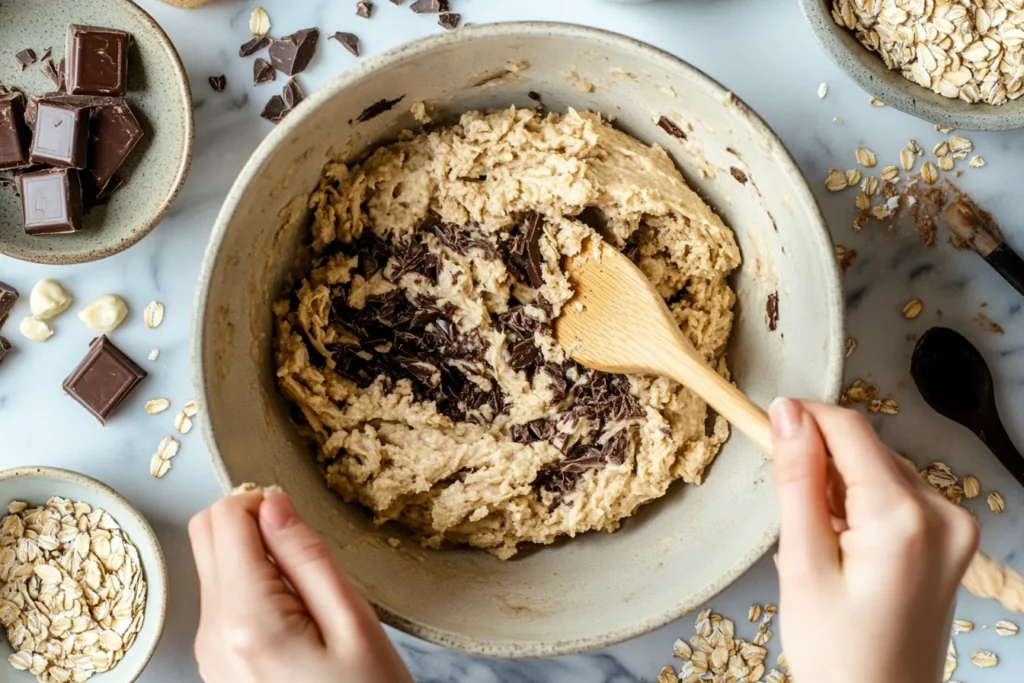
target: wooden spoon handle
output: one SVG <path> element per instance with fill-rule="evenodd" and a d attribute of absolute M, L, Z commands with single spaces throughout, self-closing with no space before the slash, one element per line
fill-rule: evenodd
<path fill-rule="evenodd" d="M 768 456 L 772 456 L 772 439 L 770 422 L 767 413 L 736 387 L 703 362 L 695 363 L 691 358 L 675 365 L 671 374 L 672 378 L 688 387 L 756 445 Z"/>

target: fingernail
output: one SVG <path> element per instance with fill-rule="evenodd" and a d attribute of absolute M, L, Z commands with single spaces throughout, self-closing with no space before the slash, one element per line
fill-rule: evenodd
<path fill-rule="evenodd" d="M 802 408 L 797 401 L 787 398 L 777 398 L 769 405 L 769 412 L 774 437 L 780 439 L 789 439 L 798 435 L 802 425 Z"/>
<path fill-rule="evenodd" d="M 264 489 L 264 499 L 260 507 L 260 516 L 262 523 L 272 530 L 283 530 L 299 522 L 298 515 L 286 494 L 278 486 L 272 486 Z"/>

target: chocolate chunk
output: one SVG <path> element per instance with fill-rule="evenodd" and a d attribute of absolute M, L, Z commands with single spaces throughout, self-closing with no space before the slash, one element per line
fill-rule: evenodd
<path fill-rule="evenodd" d="M 520 341 L 513 344 L 510 350 L 510 357 L 508 363 L 513 370 L 517 371 L 535 367 L 543 363 L 544 359 L 540 349 L 538 349 L 532 338 Z"/>
<path fill-rule="evenodd" d="M 779 318 L 779 297 L 778 292 L 774 292 L 768 295 L 766 305 L 766 315 L 768 326 L 770 331 L 774 331 L 777 329 Z"/>
<path fill-rule="evenodd" d="M 63 85 L 63 77 L 56 67 L 51 59 L 47 58 L 43 62 L 42 70 L 45 76 L 51 80 L 56 88 L 60 89 Z"/>
<path fill-rule="evenodd" d="M 0 328 L 4 324 L 19 297 L 19 293 L 13 286 L 0 282 Z"/>
<path fill-rule="evenodd" d="M 0 335 L 0 364 L 5 359 L 8 353 L 13 348 L 10 342 L 4 337 Z"/>
<path fill-rule="evenodd" d="M 730 173 L 735 180 L 741 184 L 746 184 L 748 181 L 748 176 L 741 170 L 735 167 L 730 167 Z"/>
<path fill-rule="evenodd" d="M 256 36 L 239 47 L 239 57 L 248 57 L 265 48 L 271 44 L 271 40 L 268 36 L 265 35 L 261 36 Z"/>
<path fill-rule="evenodd" d="M 374 7 L 373 3 L 366 0 L 361 0 L 357 2 L 356 11 L 357 16 L 363 18 L 370 18 Z"/>
<path fill-rule="evenodd" d="M 69 168 L 84 169 L 87 163 L 90 135 L 91 107 L 84 103 L 62 102 L 52 99 L 40 99 L 37 104 L 35 116 L 35 132 L 30 149 L 30 162 L 37 164 L 46 164 Z"/>
<path fill-rule="evenodd" d="M 14 92 L 0 96 L 0 170 L 4 170 L 24 167 L 30 165 L 29 152 L 31 140 L 31 134 L 24 117 L 24 99 L 20 93 Z"/>
<path fill-rule="evenodd" d="M 354 33 L 341 32 L 337 32 L 329 38 L 336 40 L 352 54 L 355 56 L 360 56 L 360 43 L 358 38 Z"/>
<path fill-rule="evenodd" d="M 673 122 L 664 116 L 661 116 L 656 124 L 670 135 L 682 140 L 687 140 L 687 134 Z"/>
<path fill-rule="evenodd" d="M 319 33 L 317 27 L 298 31 L 288 36 L 272 41 L 269 47 L 270 60 L 274 67 L 286 75 L 292 76 L 302 72 L 307 68 L 315 54 Z"/>
<path fill-rule="evenodd" d="M 40 61 L 46 62 L 45 61 L 51 58 L 52 52 L 52 47 L 47 47 L 43 52 L 42 56 L 40 57 Z"/>
<path fill-rule="evenodd" d="M 254 85 L 258 85 L 267 82 L 276 80 L 276 71 L 269 62 L 262 58 L 257 58 L 253 64 L 253 77 Z"/>
<path fill-rule="evenodd" d="M 279 123 L 285 116 L 288 112 L 288 108 L 283 98 L 279 95 L 274 95 L 267 103 L 259 116 L 275 124 Z"/>
<path fill-rule="evenodd" d="M 436 236 L 442 244 L 453 251 L 462 254 L 466 254 L 473 249 L 478 249 L 490 256 L 495 256 L 497 253 L 491 244 L 481 238 L 474 237 L 468 230 L 463 227 L 441 221 L 436 215 L 431 214 L 421 227 L 421 231 L 428 232 Z"/>
<path fill-rule="evenodd" d="M 382 99 L 369 106 L 360 113 L 356 120 L 358 122 L 366 122 L 390 110 L 404 99 L 404 95 L 391 100 L 386 99 Z"/>
<path fill-rule="evenodd" d="M 461 14 L 448 12 L 450 13 L 441 13 L 438 19 L 438 25 L 447 30 L 452 30 L 457 29 L 461 21 Z"/>
<path fill-rule="evenodd" d="M 15 57 L 19 64 L 21 69 L 23 70 L 27 67 L 37 62 L 37 57 L 33 49 L 27 48 L 16 53 Z"/>
<path fill-rule="evenodd" d="M 437 13 L 441 11 L 441 4 L 440 0 L 416 0 L 409 8 L 415 13 Z"/>
<path fill-rule="evenodd" d="M 289 78 L 283 90 L 283 98 L 285 103 L 289 110 L 295 107 L 305 99 L 305 95 L 294 78 Z"/>
<path fill-rule="evenodd" d="M 531 287 L 538 288 L 542 286 L 543 282 L 539 244 L 543 229 L 543 218 L 538 212 L 528 212 L 525 216 L 516 233 L 508 242 L 508 260 L 506 264 L 511 266 L 521 274 Z"/>
<path fill-rule="evenodd" d="M 82 229 L 83 200 L 78 171 L 62 168 L 54 168 L 18 175 L 17 180 L 22 202 L 24 227 L 27 234 L 34 235 L 68 233 Z"/>
<path fill-rule="evenodd" d="M 91 342 L 89 351 L 79 365 L 63 383 L 64 391 L 77 401 L 104 425 L 111 416 L 141 381 L 147 376 L 146 372 L 129 358 L 104 335 Z"/>
<path fill-rule="evenodd" d="M 212 89 L 216 92 L 223 92 L 227 84 L 227 80 L 225 75 L 218 76 L 212 76 L 207 79 Z"/>
<path fill-rule="evenodd" d="M 567 382 L 561 368 L 557 365 L 553 363 L 547 363 L 544 368 L 544 372 L 548 375 L 549 379 L 548 387 L 552 394 L 552 403 L 557 403 L 563 400 L 567 395 Z"/>
<path fill-rule="evenodd" d="M 68 26 L 66 49 L 67 68 L 66 79 L 69 94 L 88 95 L 123 96 L 127 93 L 128 54 L 130 37 L 128 33 L 113 29 L 75 25 Z"/>

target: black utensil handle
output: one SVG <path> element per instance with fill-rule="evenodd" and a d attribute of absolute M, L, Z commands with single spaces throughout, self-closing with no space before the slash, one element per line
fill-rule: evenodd
<path fill-rule="evenodd" d="M 1022 486 L 1024 486 L 1024 458 L 1013 443 L 1002 424 L 994 409 L 986 427 L 979 432 L 979 436 L 997 458 Z"/>
<path fill-rule="evenodd" d="M 1001 274 L 1019 293 L 1024 294 L 1024 260 L 1003 242 L 991 252 L 985 258 L 995 270 Z"/>

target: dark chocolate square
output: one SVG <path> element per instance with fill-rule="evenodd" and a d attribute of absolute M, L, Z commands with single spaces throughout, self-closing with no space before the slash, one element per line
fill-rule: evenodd
<path fill-rule="evenodd" d="M 23 220 L 26 233 L 33 235 L 68 233 L 83 229 L 83 201 L 81 185 L 77 170 L 55 168 L 19 175 L 17 179 L 23 208 Z"/>
<path fill-rule="evenodd" d="M 0 170 L 5 170 L 29 166 L 29 150 L 31 133 L 24 119 L 25 107 L 25 100 L 20 93 L 13 92 L 0 96 Z"/>
<path fill-rule="evenodd" d="M 104 425 L 111 416 L 141 381 L 147 376 L 146 372 L 129 358 L 104 335 L 93 341 L 87 354 L 80 364 L 63 383 L 64 391 L 77 401 Z"/>
<path fill-rule="evenodd" d="M 127 93 L 128 54 L 130 39 L 129 33 L 113 29 L 71 24 L 68 28 L 66 47 L 67 72 L 65 76 L 68 94 L 123 96 Z"/>
<path fill-rule="evenodd" d="M 85 169 L 87 165 L 90 135 L 91 107 L 87 104 L 64 102 L 49 98 L 45 98 L 38 101 L 35 112 L 35 131 L 30 150 L 30 161 L 34 164 L 45 164 L 69 168 Z"/>

